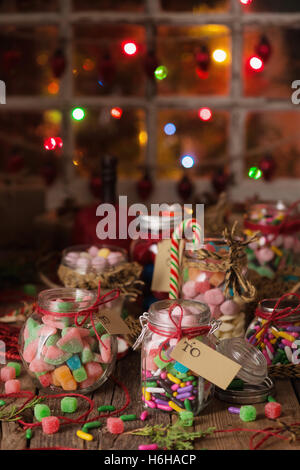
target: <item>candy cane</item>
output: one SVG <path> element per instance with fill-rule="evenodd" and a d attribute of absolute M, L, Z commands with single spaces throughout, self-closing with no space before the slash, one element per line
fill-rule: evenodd
<path fill-rule="evenodd" d="M 179 290 L 179 243 L 181 239 L 187 228 L 192 228 L 194 236 L 193 237 L 193 241 L 194 245 L 199 244 L 201 240 L 201 236 L 202 230 L 196 219 L 184 219 L 181 223 L 174 231 L 172 235 L 171 242 L 171 251 L 170 255 L 171 261 L 170 273 L 169 294 L 169 299 L 174 299 L 178 298 Z"/>

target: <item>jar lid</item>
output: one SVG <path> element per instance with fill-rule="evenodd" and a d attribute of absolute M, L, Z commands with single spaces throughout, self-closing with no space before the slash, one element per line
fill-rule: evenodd
<path fill-rule="evenodd" d="M 275 385 L 271 378 L 267 377 L 261 384 L 256 385 L 244 383 L 244 387 L 243 390 L 223 390 L 218 387 L 215 387 L 215 397 L 223 401 L 230 403 L 240 404 L 242 405 L 266 402 L 269 395 L 273 397 L 276 395 Z"/>
<path fill-rule="evenodd" d="M 276 309 L 276 312 L 280 312 L 288 308 L 292 310 L 298 309 L 290 315 L 285 317 L 281 319 L 277 319 L 276 322 L 287 322 L 299 320 L 300 316 L 300 307 L 299 300 L 296 300 L 294 297 L 290 299 L 285 298 L 280 301 L 280 303 Z M 265 314 L 269 314 L 270 316 L 273 312 L 274 308 L 279 300 L 279 298 L 274 298 L 270 299 L 261 300 L 258 305 L 258 309 Z"/>
<path fill-rule="evenodd" d="M 260 384 L 267 378 L 267 362 L 263 354 L 259 350 L 242 338 L 232 338 L 221 340 L 217 346 L 217 351 L 228 357 L 242 366 L 236 377 L 241 379 L 246 383 L 256 385 Z"/>

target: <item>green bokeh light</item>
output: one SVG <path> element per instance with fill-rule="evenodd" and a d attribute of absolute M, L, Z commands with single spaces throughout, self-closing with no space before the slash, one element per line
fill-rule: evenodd
<path fill-rule="evenodd" d="M 72 116 L 74 120 L 79 121 L 83 120 L 85 116 L 85 112 L 84 109 L 80 108 L 74 108 L 72 112 Z"/>
<path fill-rule="evenodd" d="M 250 178 L 257 180 L 261 178 L 262 176 L 262 171 L 257 167 L 251 167 L 248 172 L 249 179 Z"/>
<path fill-rule="evenodd" d="M 168 70 L 166 66 L 162 65 L 160 65 L 155 69 L 154 74 L 157 80 L 162 80 L 166 78 L 168 74 Z"/>

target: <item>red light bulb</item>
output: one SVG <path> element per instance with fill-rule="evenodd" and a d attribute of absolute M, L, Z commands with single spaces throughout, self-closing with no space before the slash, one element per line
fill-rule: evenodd
<path fill-rule="evenodd" d="M 212 119 L 212 111 L 210 109 L 205 107 L 206 108 L 201 108 L 198 113 L 199 118 L 203 121 L 208 121 Z"/>
<path fill-rule="evenodd" d="M 44 143 L 44 147 L 47 151 L 51 151 L 55 149 L 57 145 L 57 143 L 55 137 L 50 137 L 46 139 L 45 139 Z"/>
<path fill-rule="evenodd" d="M 122 47 L 125 54 L 131 56 L 135 55 L 137 52 L 137 46 L 133 41 L 129 41 L 124 43 L 123 43 Z"/>
<path fill-rule="evenodd" d="M 120 119 L 122 117 L 123 111 L 122 109 L 118 107 L 115 107 L 111 109 L 110 113 L 112 117 L 116 119 Z"/>
<path fill-rule="evenodd" d="M 249 66 L 251 70 L 257 72 L 261 72 L 264 68 L 264 63 L 261 58 L 260 58 L 256 56 L 252 56 L 249 60 Z"/>
<path fill-rule="evenodd" d="M 250 5 L 252 2 L 252 0 L 240 0 L 240 3 L 243 5 Z"/>

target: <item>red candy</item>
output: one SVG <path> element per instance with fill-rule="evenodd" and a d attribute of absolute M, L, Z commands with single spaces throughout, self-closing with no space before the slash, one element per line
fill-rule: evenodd
<path fill-rule="evenodd" d="M 124 422 L 119 418 L 108 418 L 107 421 L 107 428 L 110 433 L 115 434 L 120 434 L 124 432 Z"/>
<path fill-rule="evenodd" d="M 3 382 L 7 382 L 9 380 L 15 379 L 16 377 L 16 372 L 14 368 L 12 367 L 3 367 L 1 370 L 1 379 Z"/>
<path fill-rule="evenodd" d="M 16 393 L 20 392 L 21 389 L 21 385 L 19 380 L 15 379 L 16 380 L 8 380 L 5 384 L 5 393 L 7 394 Z"/>
<path fill-rule="evenodd" d="M 281 414 L 281 404 L 276 402 L 268 402 L 265 406 L 265 415 L 267 418 L 274 419 L 278 418 Z"/>
<path fill-rule="evenodd" d="M 50 416 L 48 417 L 44 417 L 41 422 L 42 424 L 42 429 L 45 434 L 53 434 L 57 432 L 58 432 L 60 426 L 60 422 L 58 418 L 54 416 Z"/>

